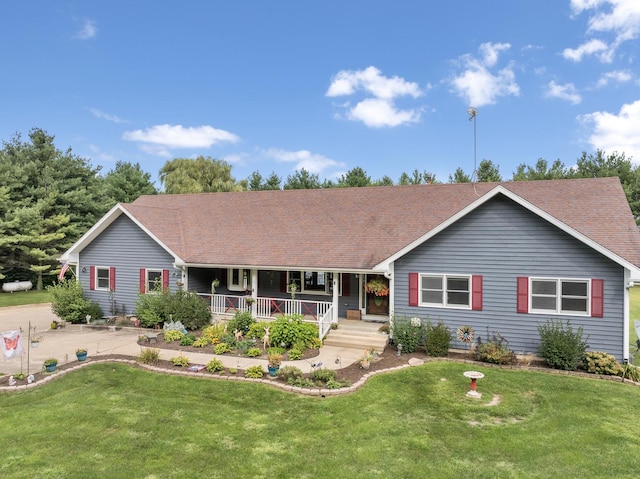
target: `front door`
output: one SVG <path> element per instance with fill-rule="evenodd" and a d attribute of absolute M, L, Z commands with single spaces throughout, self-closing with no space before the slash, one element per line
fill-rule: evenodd
<path fill-rule="evenodd" d="M 375 315 L 388 316 L 389 312 L 389 280 L 382 275 L 366 275 L 365 281 L 363 283 L 365 306 L 365 314 L 370 315 Z"/>

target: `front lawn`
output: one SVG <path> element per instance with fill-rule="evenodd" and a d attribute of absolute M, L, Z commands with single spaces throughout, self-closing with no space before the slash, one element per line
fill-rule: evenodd
<path fill-rule="evenodd" d="M 480 367 L 485 376 L 478 385 L 482 400 L 465 397 L 470 382 L 461 375 L 470 365 L 436 361 L 426 365 L 377 376 L 354 394 L 327 398 L 297 396 L 261 384 L 167 376 L 115 364 L 93 365 L 28 392 L 0 395 L 2 422 L 0 474 L 4 477 L 125 478 L 137 477 L 186 478 L 400 477 L 404 478 L 465 477 L 636 477 L 640 458 L 640 437 L 634 425 L 639 421 L 633 405 L 640 403 L 640 388 L 616 382 L 545 373 Z"/>
<path fill-rule="evenodd" d="M 33 290 L 29 291 L 23 291 L 8 293 L 4 292 L 0 292 L 0 307 L 13 306 L 25 305 L 41 303 L 46 303 L 51 301 L 49 293 L 46 291 L 38 291 Z"/>

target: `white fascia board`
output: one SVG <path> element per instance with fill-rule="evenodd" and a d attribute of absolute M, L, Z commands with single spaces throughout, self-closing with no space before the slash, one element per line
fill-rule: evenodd
<path fill-rule="evenodd" d="M 176 261 L 174 265 L 178 268 L 184 267 L 195 268 L 220 268 L 227 269 L 229 268 L 251 270 L 249 269 L 279 271 L 320 271 L 346 273 L 369 274 L 382 274 L 387 270 L 375 269 L 364 269 L 342 268 L 337 268 L 329 266 L 321 267 L 315 266 L 311 267 L 305 266 L 287 266 L 277 267 L 269 265 L 254 265 L 232 264 L 219 264 L 197 263 L 192 263 L 180 261 Z"/>
<path fill-rule="evenodd" d="M 494 188 L 442 223 L 398 252 L 377 265 L 375 268 L 389 268 L 389 265 L 415 248 L 447 228 L 497 195 L 502 194 L 510 199 L 588 246 L 628 270 L 631 277 L 636 278 L 640 272 L 639 268 L 566 224 L 501 185 L 499 185 Z"/>
<path fill-rule="evenodd" d="M 74 262 L 71 260 L 75 259 L 75 263 L 77 263 L 80 252 L 85 248 L 114 222 L 119 217 L 124 214 L 160 246 L 169 254 L 173 256 L 176 264 L 184 262 L 172 250 L 161 241 L 142 224 L 137 219 L 118 203 L 108 212 L 59 258 L 60 261 Z"/>

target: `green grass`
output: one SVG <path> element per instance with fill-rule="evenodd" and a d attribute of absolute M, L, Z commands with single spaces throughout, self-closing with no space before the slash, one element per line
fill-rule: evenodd
<path fill-rule="evenodd" d="M 477 388 L 484 394 L 480 401 L 465 397 L 470 382 L 461 375 L 470 365 L 437 362 L 375 377 L 354 394 L 330 398 L 303 397 L 258 384 L 159 375 L 124 365 L 92 365 L 31 391 L 1 395 L 0 477 L 17 478 L 47 477 L 154 478 L 348 478 L 395 477 L 408 478 L 473 477 L 479 478 L 562 477 L 636 477 L 640 460 L 640 437 L 633 405 L 640 403 L 640 388 L 614 382 L 543 373 L 480 367 L 485 376 Z M 496 407 L 487 405 L 496 394 L 502 399 Z"/>
<path fill-rule="evenodd" d="M 25 305 L 50 302 L 50 294 L 46 291 L 22 291 L 20 292 L 16 292 L 10 293 L 0 292 L 0 307 Z"/>
<path fill-rule="evenodd" d="M 629 316 L 630 326 L 629 324 L 630 333 L 629 337 L 630 341 L 630 346 L 629 350 L 631 354 L 636 350 L 636 342 L 638 338 L 636 331 L 635 332 L 634 320 L 640 319 L 640 286 L 637 286 L 630 289 L 630 301 Z M 640 366 L 640 351 L 634 358 L 634 364 Z"/>

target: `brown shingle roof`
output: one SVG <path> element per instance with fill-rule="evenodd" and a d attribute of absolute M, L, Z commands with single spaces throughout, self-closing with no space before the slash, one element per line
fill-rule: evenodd
<path fill-rule="evenodd" d="M 187 263 L 269 267 L 357 269 L 366 270 L 385 260 L 465 208 L 499 184 L 510 191 L 634 265 L 640 266 L 640 236 L 618 178 L 466 184 L 451 184 L 305 190 L 287 190 L 181 195 L 142 196 L 131 204 L 123 205 L 138 221 Z"/>

